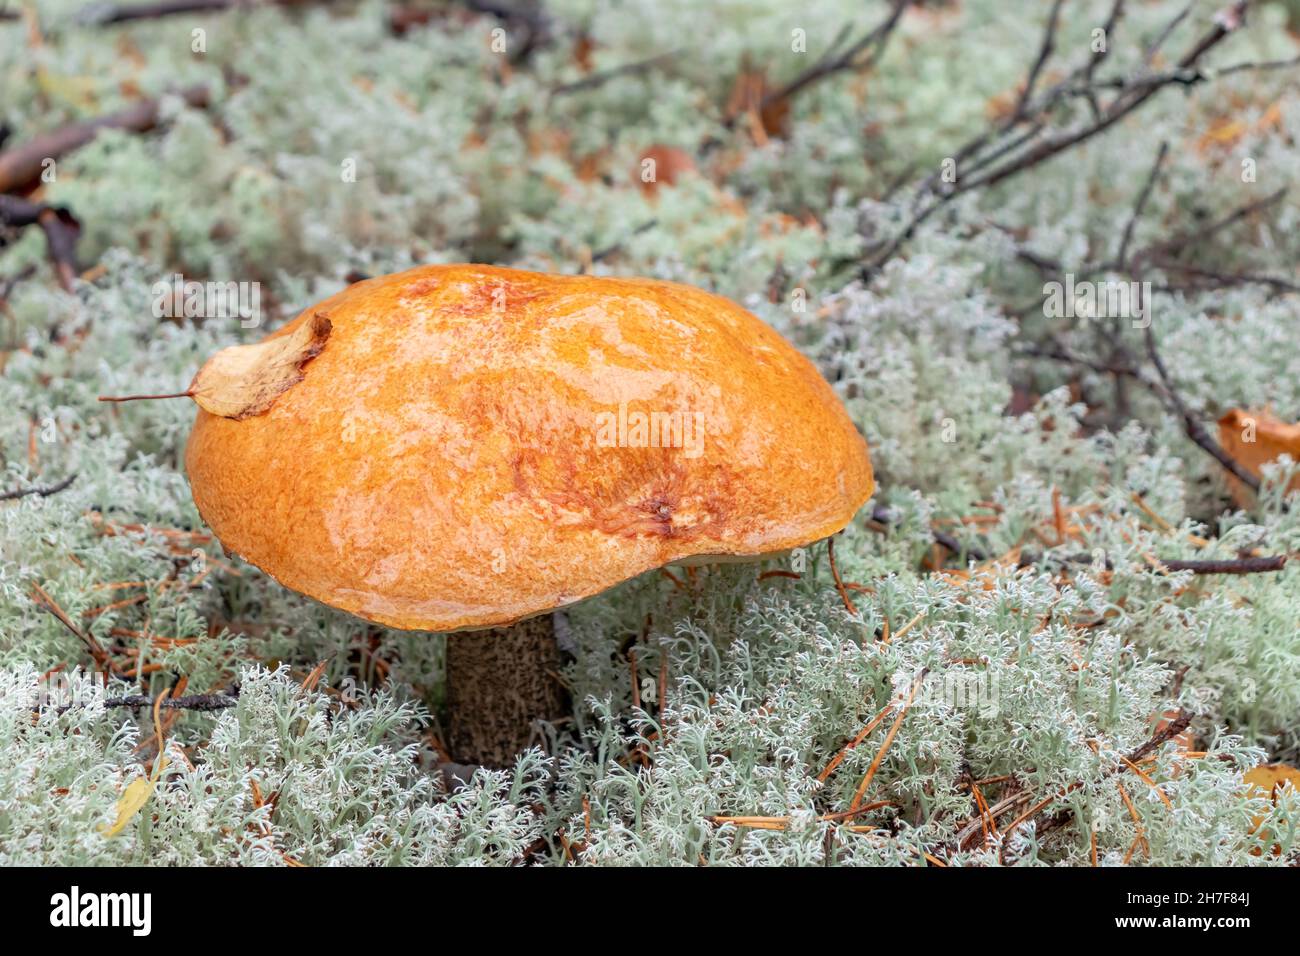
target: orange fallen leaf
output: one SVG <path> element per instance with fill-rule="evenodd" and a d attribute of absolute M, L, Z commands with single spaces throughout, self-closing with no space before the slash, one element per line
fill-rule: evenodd
<path fill-rule="evenodd" d="M 1232 409 L 1219 419 L 1219 438 L 1224 450 L 1252 474 L 1259 476 L 1263 465 L 1274 460 L 1287 453 L 1295 460 L 1300 461 L 1300 424 L 1287 424 L 1266 410 L 1254 411 Z M 1229 478 L 1234 499 L 1245 508 L 1250 505 L 1251 491 L 1234 478 Z M 1290 490 L 1300 489 L 1300 475 L 1290 483 Z"/>
<path fill-rule="evenodd" d="M 549 127 L 531 131 L 527 137 L 527 151 L 529 156 L 534 158 L 550 154 L 562 156 L 567 156 L 571 150 L 573 139 L 573 135 L 570 130 Z"/>
<path fill-rule="evenodd" d="M 1228 149 L 1235 148 L 1252 129 L 1252 125 L 1238 119 L 1224 118 L 1212 125 L 1197 141 L 1198 152 L 1205 153 L 1217 147 Z M 1280 130 L 1283 126 L 1283 119 L 1281 107 L 1277 101 L 1268 106 L 1253 125 L 1254 130 L 1262 133 L 1271 130 Z"/>
<path fill-rule="evenodd" d="M 1246 132 L 1248 127 L 1245 123 L 1239 120 L 1229 120 L 1215 125 L 1202 135 L 1197 145 L 1198 150 L 1204 152 L 1215 146 L 1234 146 Z"/>
<path fill-rule="evenodd" d="M 593 55 L 597 45 L 590 34 L 584 32 L 577 37 L 572 54 L 574 61 L 584 73 L 590 73 L 594 67 Z"/>
<path fill-rule="evenodd" d="M 639 158 L 634 173 L 635 180 L 640 183 L 642 191 L 648 196 L 652 195 L 663 185 L 673 185 L 683 176 L 694 171 L 696 167 L 693 158 L 682 149 L 658 144 L 646 148 Z"/>
<path fill-rule="evenodd" d="M 1261 116 L 1258 122 L 1259 129 L 1269 129 L 1280 130 L 1283 126 L 1283 117 L 1280 102 L 1273 102 L 1265 111 Z"/>
<path fill-rule="evenodd" d="M 1019 100 L 1023 86 L 1016 89 L 1003 91 L 992 96 L 985 104 L 985 115 L 990 121 L 997 122 L 1008 119 L 1012 114 Z"/>
<path fill-rule="evenodd" d="M 768 99 L 775 92 L 770 86 L 764 70 L 745 67 L 737 76 L 733 84 L 723 115 L 730 121 L 747 116 L 753 138 L 759 146 L 764 146 L 768 137 L 785 137 L 788 133 L 790 106 L 790 99 L 786 96 L 778 96 Z"/>

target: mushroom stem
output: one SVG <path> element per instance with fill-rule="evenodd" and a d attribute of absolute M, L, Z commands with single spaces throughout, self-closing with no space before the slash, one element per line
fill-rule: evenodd
<path fill-rule="evenodd" d="M 546 614 L 490 631 L 455 632 L 447 636 L 446 672 L 448 709 L 448 745 L 455 760 L 490 767 L 506 767 L 532 740 L 535 720 L 556 720 L 566 713 L 566 696 L 558 678 L 559 654 L 552 614 Z"/>

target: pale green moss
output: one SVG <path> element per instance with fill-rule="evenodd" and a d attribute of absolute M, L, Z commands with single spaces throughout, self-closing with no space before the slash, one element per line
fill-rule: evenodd
<path fill-rule="evenodd" d="M 207 111 L 166 104 L 167 123 L 148 137 L 113 133 L 61 161 L 47 198 L 70 206 L 85 225 L 80 252 L 105 270 L 70 296 L 55 288 L 35 229 L 0 252 L 0 277 L 34 264 L 0 320 L 3 489 L 78 476 L 66 492 L 0 504 L 0 863 L 586 863 L 915 865 L 929 852 L 956 864 L 1089 863 L 1093 833 L 1102 864 L 1147 863 L 1116 779 L 1136 804 L 1153 864 L 1284 864 L 1299 848 L 1295 795 L 1266 810 L 1284 856 L 1255 855 L 1250 821 L 1266 803 L 1241 798 L 1241 773 L 1262 759 L 1296 759 L 1300 721 L 1300 571 L 1231 578 L 1152 574 L 1147 557 L 1233 557 L 1238 549 L 1300 550 L 1300 508 L 1285 506 L 1281 468 L 1249 516 L 1232 507 L 1216 465 L 1184 438 L 1180 423 L 1141 389 L 1130 395 L 1133 420 L 1097 430 L 1084 396 L 1109 397 L 1112 381 L 1015 356 L 1047 339 L 1086 352 L 1098 328 L 1014 310 L 1041 297 L 1043 277 L 1020 262 L 1004 225 L 1037 253 L 1079 265 L 1111 255 L 1161 138 L 1172 142 L 1168 168 L 1134 237 L 1140 243 L 1204 222 L 1278 187 L 1297 162 L 1295 73 L 1243 74 L 1158 98 L 1133 121 L 988 195 L 957 202 L 864 288 L 844 265 L 899 223 L 904 206 L 867 200 L 908 167 L 933 168 L 1021 74 L 1037 28 L 998 0 L 973 0 L 909 17 L 873 76 L 829 78 L 796 99 L 788 137 L 755 146 L 745 125 L 720 123 L 733 76 L 747 58 L 782 83 L 808 64 L 790 51 L 790 30 L 806 28 L 811 58 L 850 20 L 868 24 L 854 0 L 825 0 L 797 15 L 777 1 L 660 4 L 634 17 L 622 2 L 551 2 L 563 39 L 507 72 L 486 45 L 494 20 L 456 16 L 395 39 L 385 29 L 386 4 L 175 19 L 95 32 L 71 21 L 83 0 L 38 3 L 47 42 L 31 52 L 21 25 L 0 24 L 0 114 L 19 138 L 123 103 L 127 80 L 150 92 L 206 81 L 215 99 Z M 682 587 L 652 574 L 569 611 L 575 715 L 510 772 L 480 773 L 469 788 L 447 794 L 432 746 L 442 694 L 442 639 L 376 628 L 289 593 L 247 564 L 231 567 L 202 531 L 180 464 L 194 409 L 187 401 L 100 406 L 97 394 L 177 391 L 215 348 L 263 334 L 232 321 L 161 322 L 151 315 L 151 286 L 173 274 L 263 283 L 267 327 L 342 286 L 349 271 L 382 272 L 430 261 L 488 260 L 571 273 L 611 246 L 592 271 L 682 279 L 741 301 L 801 347 L 833 385 L 870 443 L 891 532 L 855 520 L 834 549 L 857 615 L 835 593 L 824 544 L 808 549 L 803 578 L 759 577 L 760 569 L 701 570 Z M 1265 405 L 1300 419 L 1297 298 L 1252 285 L 1211 294 L 1157 294 L 1154 331 L 1182 391 L 1209 423 L 1226 407 Z M 136 594 L 146 599 L 85 617 L 88 632 L 108 643 L 129 630 L 178 639 L 161 647 L 126 638 L 158 672 L 108 693 L 160 692 L 185 674 L 190 694 L 240 685 L 235 709 L 182 715 L 168 728 L 168 766 L 147 808 L 114 839 L 101 834 L 125 785 L 151 769 L 151 716 L 94 705 L 33 717 L 27 694 L 50 669 L 93 665 L 82 643 L 32 599 L 38 584 L 72 617 Z M 968 780 L 1007 775 L 1039 797 L 1078 784 L 1060 804 L 1074 815 L 1038 840 L 1023 826 L 1001 846 L 955 845 L 975 811 Z M 1001 567 L 970 579 L 922 571 L 935 520 L 984 554 L 1104 552 L 1112 566 Z M 888 720 L 822 784 L 817 775 L 874 714 L 906 691 L 922 668 L 930 669 L 865 798 L 891 803 L 847 824 L 818 817 L 846 809 L 890 726 Z M 1255 222 L 1216 239 L 1215 260 L 1284 275 L 1296 259 L 1295 201 L 1280 205 L 1274 230 Z M 1117 763 L 1151 737 L 1155 717 L 1183 705 L 1208 756 L 1181 762 L 1168 744 L 1148 768 L 1172 806 Z M 677 50 L 656 67 L 554 99 L 546 91 L 580 77 L 570 37 L 587 27 L 597 71 Z M 699 171 L 648 198 L 633 173 L 651 143 L 697 150 Z M 1291 55 L 1292 46 L 1267 6 L 1215 63 Z M 1131 63 L 1178 4 L 1136 4 L 1115 64 Z M 1226 153 L 1197 145 L 1235 96 L 1248 133 Z M 1077 49 L 1110 7 L 1099 0 L 1073 13 L 1059 45 Z M 715 815 L 789 817 L 785 830 L 750 830 L 710 821 Z M 1054 491 L 1072 511 L 1073 539 L 1054 548 Z M 1033 381 L 1042 395 L 1011 416 L 1012 381 Z M 626 645 L 636 640 L 642 709 L 634 709 Z M 1186 43 L 1213 9 L 1204 3 L 1170 43 Z M 1232 177 L 1243 153 L 1259 160 L 1257 184 Z M 188 52 L 196 25 L 209 28 L 206 56 Z M 323 660 L 322 688 L 306 693 L 299 682 Z M 181 586 L 107 589 L 128 582 L 172 580 Z"/>

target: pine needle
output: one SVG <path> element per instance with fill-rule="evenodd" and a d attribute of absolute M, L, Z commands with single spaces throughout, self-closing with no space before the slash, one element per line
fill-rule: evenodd
<path fill-rule="evenodd" d="M 915 697 L 921 683 L 929 670 L 924 668 L 921 673 L 913 684 L 907 699 L 890 729 L 884 742 L 857 789 L 850 806 L 850 810 L 856 810 L 860 807 L 863 796 L 878 769 Z"/>

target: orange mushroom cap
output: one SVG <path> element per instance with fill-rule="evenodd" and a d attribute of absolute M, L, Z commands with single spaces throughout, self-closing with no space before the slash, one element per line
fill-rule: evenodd
<path fill-rule="evenodd" d="M 192 385 L 200 407 L 185 457 L 195 503 L 222 543 L 288 587 L 364 618 L 399 628 L 447 631 L 507 624 L 593 595 L 652 568 L 704 556 L 755 557 L 807 544 L 842 529 L 875 489 L 866 444 L 815 367 L 770 327 L 728 300 L 684 285 L 652 280 L 559 276 L 476 265 L 428 266 L 359 283 L 307 310 L 260 345 L 217 352 Z M 271 392 L 260 382 L 246 414 L 231 413 L 228 400 L 260 349 L 274 353 L 275 373 L 290 372 Z M 204 403 L 205 388 L 221 392 L 221 403 Z M 302 341 L 296 364 L 284 359 Z"/>

